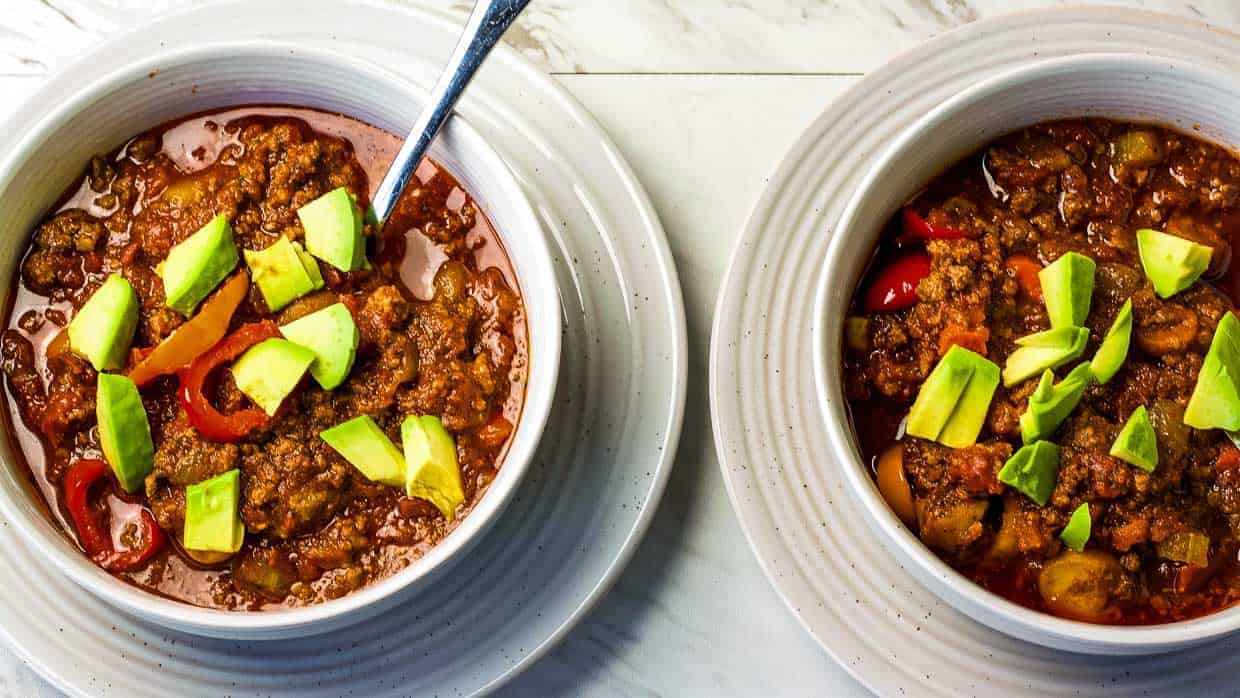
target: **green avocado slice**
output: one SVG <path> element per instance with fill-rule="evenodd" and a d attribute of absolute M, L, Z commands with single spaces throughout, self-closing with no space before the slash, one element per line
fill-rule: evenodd
<path fill-rule="evenodd" d="M 117 370 L 125 365 L 138 321 L 138 301 L 135 291 L 127 280 L 119 274 L 112 273 L 92 295 L 77 313 L 69 324 L 67 329 L 69 346 L 72 351 L 88 360 L 96 371 Z"/>
<path fill-rule="evenodd" d="M 1195 386 L 1184 414 L 1183 423 L 1198 429 L 1218 428 L 1233 432 L 1240 429 L 1240 321 L 1233 312 L 1226 312 L 1220 320 L 1206 355 Z"/>
<path fill-rule="evenodd" d="M 1160 297 L 1166 299 L 1191 286 L 1209 266 L 1213 250 L 1209 247 L 1177 236 L 1146 228 L 1137 231 L 1138 249 L 1144 271 Z"/>
<path fill-rule="evenodd" d="M 167 257 L 158 269 L 164 285 L 166 305 L 187 317 L 192 315 L 199 302 L 206 298 L 217 285 L 232 272 L 238 262 L 238 256 L 228 218 L 221 214 L 216 216 L 205 226 L 185 240 L 172 247 Z"/>
<path fill-rule="evenodd" d="M 137 492 L 141 487 L 145 478 L 153 469 L 154 448 L 148 418 L 136 385 L 127 377 L 115 374 L 100 373 L 97 380 L 96 413 L 100 446 L 119 483 L 128 492 Z"/>
<path fill-rule="evenodd" d="M 258 287 L 271 312 L 276 312 L 303 295 L 322 287 L 323 281 L 316 262 L 306 254 L 299 244 L 281 236 L 277 242 L 260 251 L 244 250 L 244 256 L 253 281 Z"/>
<path fill-rule="evenodd" d="M 337 303 L 298 319 L 280 328 L 285 338 L 312 351 L 316 357 L 309 370 L 311 374 L 323 389 L 331 390 L 338 386 L 346 379 L 353 364 L 359 339 L 359 333 L 350 311 L 341 303 Z"/>
<path fill-rule="evenodd" d="M 1078 405 L 1086 390 L 1092 383 L 1092 371 L 1088 362 L 1077 365 L 1060 383 L 1054 383 L 1054 373 L 1049 369 L 1044 371 L 1038 387 L 1029 397 L 1027 409 L 1019 419 L 1023 443 L 1028 444 L 1049 437 Z"/>
<path fill-rule="evenodd" d="M 1221 428 L 1234 433 L 1240 425 L 1240 417 L 1237 413 L 1240 402 L 1240 328 L 1240 322 L 1234 312 L 1228 312 L 1221 317 L 1217 326 L 1184 417 L 1184 423 L 1199 429 Z"/>
<path fill-rule="evenodd" d="M 973 351 L 954 345 L 949 349 L 924 382 L 909 413 L 906 430 L 910 435 L 942 443 L 951 447 L 957 448 L 973 444 L 983 425 L 994 392 L 998 385 L 999 371 L 997 366 Z"/>
<path fill-rule="evenodd" d="M 306 249 L 314 256 L 344 272 L 360 269 L 366 267 L 365 246 L 362 215 L 355 201 L 346 188 L 339 187 L 301 207 L 297 212 L 305 234 Z"/>
<path fill-rule="evenodd" d="M 1049 265 L 1040 270 L 1038 275 L 1052 328 L 1083 326 L 1089 311 L 1094 285 L 1096 265 L 1093 259 L 1075 252 L 1068 252 Z"/>
<path fill-rule="evenodd" d="M 309 349 L 282 338 L 270 338 L 252 347 L 236 361 L 232 367 L 233 378 L 239 390 L 247 396 L 270 416 L 274 416 L 284 399 L 292 392 L 315 359 L 315 354 Z"/>
<path fill-rule="evenodd" d="M 1009 355 L 1003 370 L 1003 382 L 1006 387 L 1011 387 L 1050 368 L 1055 368 L 1076 359 L 1083 353 L 1089 338 L 1089 330 L 1083 327 L 1061 327 L 1029 335 L 1016 340 L 1018 348 Z"/>
<path fill-rule="evenodd" d="M 449 522 L 454 519 L 456 508 L 465 501 L 454 439 L 444 428 L 438 418 L 433 416 L 409 416 L 402 423 L 402 438 L 406 467 L 406 492 L 408 496 L 424 499 L 434 504 Z"/>
<path fill-rule="evenodd" d="M 304 268 L 311 282 L 312 290 L 319 290 L 325 286 L 325 282 L 322 276 L 317 260 L 298 243 L 293 243 L 293 247 L 301 260 Z"/>
<path fill-rule="evenodd" d="M 952 409 L 964 392 L 975 369 L 963 356 L 953 353 L 957 347 L 953 347 L 939 362 L 922 385 L 908 416 L 906 430 L 909 435 L 935 441 L 950 418 Z"/>
<path fill-rule="evenodd" d="M 1103 385 L 1110 381 L 1123 365 L 1129 351 L 1133 323 L 1132 302 L 1129 298 L 1123 305 L 1102 341 L 1090 364 L 1096 382 Z"/>
<path fill-rule="evenodd" d="M 962 351 L 974 368 L 973 373 L 937 439 L 939 443 L 952 448 L 961 448 L 975 444 L 987 417 L 994 393 L 1000 383 L 1000 370 L 997 365 L 969 350 L 954 346 L 948 353 L 958 350 Z"/>
<path fill-rule="evenodd" d="M 1134 410 L 1121 430 L 1111 448 L 1108 454 L 1149 472 L 1154 471 L 1158 463 L 1158 453 L 1156 435 L 1145 407 L 1141 406 Z"/>
<path fill-rule="evenodd" d="M 1005 462 L 998 475 L 999 480 L 1023 493 L 1040 506 L 1046 505 L 1055 487 L 1059 466 L 1060 450 L 1057 445 L 1048 441 L 1038 441 L 1024 446 Z"/>
<path fill-rule="evenodd" d="M 187 487 L 185 495 L 186 499 L 184 533 L 184 545 L 189 550 L 209 552 L 236 553 L 244 542 L 245 528 L 239 516 L 240 494 L 240 470 L 232 469 L 220 475 Z"/>
<path fill-rule="evenodd" d="M 323 431 L 319 436 L 371 481 L 397 487 L 405 485 L 406 466 L 405 458 L 373 419 L 367 415 L 362 415 Z"/>
<path fill-rule="evenodd" d="M 1077 552 L 1082 552 L 1090 537 L 1092 521 L 1088 503 L 1083 503 L 1074 511 L 1065 527 L 1061 532 L 1060 537 L 1067 547 Z"/>

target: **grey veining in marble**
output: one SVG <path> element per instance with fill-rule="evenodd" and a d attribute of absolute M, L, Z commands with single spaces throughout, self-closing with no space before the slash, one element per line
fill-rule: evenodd
<path fill-rule="evenodd" d="M 535 0 L 509 35 L 508 42 L 553 73 L 859 73 L 871 69 L 899 51 L 960 24 L 1006 12 L 1081 4 L 1058 0 Z M 0 75 L 41 75 L 101 36 L 131 25 L 150 15 L 211 0 L 4 0 L 4 17 L 0 19 Z M 1240 4 L 1229 0 L 1104 0 L 1091 4 L 1143 8 L 1234 26 L 1240 23 Z M 390 0 L 428 6 L 463 21 L 471 4 L 468 0 Z"/>

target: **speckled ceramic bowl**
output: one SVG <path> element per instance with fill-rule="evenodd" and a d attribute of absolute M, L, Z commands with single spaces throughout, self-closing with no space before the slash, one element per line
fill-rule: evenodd
<path fill-rule="evenodd" d="M 1029 641 L 1056 648 L 1098 654 L 1130 654 L 1163 652 L 1200 643 L 1240 629 L 1240 608 L 1232 608 L 1194 620 L 1162 625 L 1132 627 L 1096 625 L 1062 619 L 1017 605 L 980 587 L 944 563 L 898 520 L 882 498 L 859 452 L 848 418 L 841 373 L 844 314 L 887 220 L 908 200 L 948 166 L 1002 135 L 1049 119 L 1088 116 L 1157 123 L 1228 147 L 1240 143 L 1240 86 L 1233 77 L 1182 62 L 1133 54 L 1087 54 L 1045 61 L 983 81 L 933 109 L 900 136 L 878 158 L 853 195 L 835 231 L 817 287 L 813 344 L 816 388 L 829 443 L 839 456 L 838 462 L 875 535 L 902 560 L 903 568 L 956 609 L 995 629 Z"/>
<path fill-rule="evenodd" d="M 523 411 L 500 472 L 469 515 L 446 539 L 403 571 L 335 600 L 303 608 L 263 612 L 230 612 L 200 608 L 162 598 L 121 582 L 92 563 L 49 515 L 31 486 L 10 438 L 0 442 L 0 513 L 30 544 L 88 592 L 145 619 L 179 630 L 216 637 L 251 639 L 287 637 L 328 631 L 389 608 L 445 571 L 471 548 L 503 510 L 524 474 L 540 438 L 552 402 L 559 366 L 561 310 L 556 278 L 541 227 L 518 182 L 497 153 L 460 117 L 451 119 L 431 149 L 431 156 L 453 174 L 477 201 L 504 242 L 517 276 L 526 310 L 530 363 Z M 8 295 L 31 230 L 95 154 L 111 150 L 138 133 L 181 116 L 234 105 L 265 104 L 311 107 L 344 114 L 396 133 L 407 133 L 426 96 L 400 77 L 376 65 L 329 50 L 271 41 L 210 43 L 137 60 L 66 99 L 28 132 L 0 167 L 0 217 L 9 233 L 0 240 L 0 267 L 4 272 L 0 293 Z"/>

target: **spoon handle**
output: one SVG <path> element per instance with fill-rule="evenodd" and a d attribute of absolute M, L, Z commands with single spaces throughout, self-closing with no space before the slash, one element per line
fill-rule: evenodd
<path fill-rule="evenodd" d="M 380 184 L 372 200 L 370 215 L 381 226 L 390 216 L 398 198 L 408 183 L 437 133 L 453 110 L 455 104 L 487 55 L 530 0 L 478 0 L 474 7 L 451 57 L 442 72 L 431 93 L 429 103 L 422 111 Z"/>

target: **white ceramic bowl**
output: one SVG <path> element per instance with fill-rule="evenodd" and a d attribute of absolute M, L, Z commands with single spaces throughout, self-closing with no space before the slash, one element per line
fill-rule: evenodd
<path fill-rule="evenodd" d="M 204 609 L 162 598 L 119 581 L 92 563 L 48 516 L 33 493 L 9 439 L 0 439 L 0 514 L 21 533 L 35 554 L 45 555 L 81 587 L 142 618 L 190 633 L 237 639 L 277 638 L 323 632 L 366 618 L 399 602 L 441 575 L 481 537 L 509 501 L 536 449 L 554 396 L 560 353 L 561 306 L 550 254 L 541 227 L 518 182 L 497 153 L 460 117 L 452 118 L 431 149 L 431 156 L 452 173 L 478 202 L 504 242 L 517 276 L 526 309 L 530 363 L 524 409 L 501 470 L 475 508 L 450 535 L 422 558 L 399 573 L 335 600 L 303 608 L 266 612 L 232 612 Z M 26 134 L 0 168 L 0 217 L 7 233 L 0 241 L 0 287 L 6 303 L 18 265 L 34 227 L 95 154 L 115 149 L 131 136 L 176 118 L 223 107 L 254 104 L 307 106 L 347 115 L 398 134 L 407 133 L 427 96 L 402 78 L 374 64 L 326 50 L 270 41 L 211 43 L 138 60 L 67 99 Z"/>
<path fill-rule="evenodd" d="M 1232 76 L 1177 61 L 1132 54 L 1086 54 L 1034 64 L 981 82 L 926 114 L 883 152 L 855 192 L 836 227 L 816 291 L 813 345 L 816 388 L 828 438 L 848 481 L 879 538 L 924 585 L 962 612 L 997 630 L 1049 647 L 1099 654 L 1130 654 L 1160 652 L 1199 643 L 1240 628 L 1240 606 L 1190 621 L 1143 627 L 1102 626 L 1066 620 L 1019 606 L 983 589 L 945 564 L 897 519 L 884 501 L 859 453 L 849 422 L 841 378 L 841 347 L 845 312 L 886 222 L 901 206 L 950 165 L 1001 135 L 1050 119 L 1091 116 L 1156 123 L 1232 148 L 1240 142 L 1240 84 Z"/>

